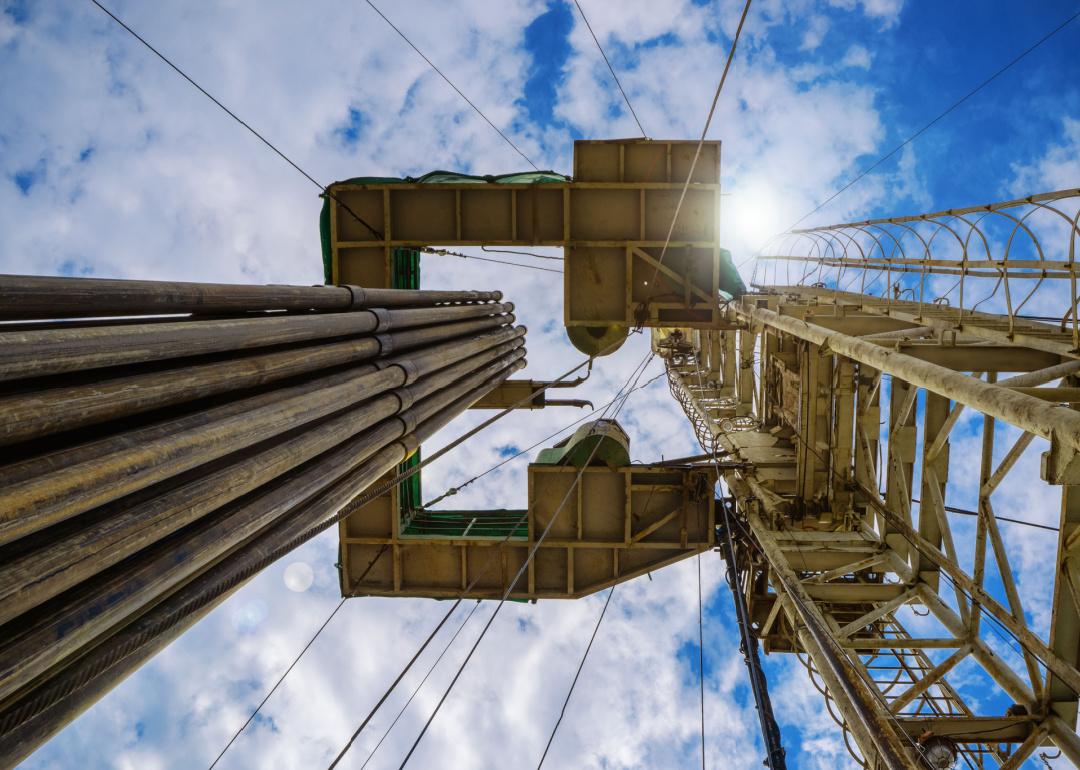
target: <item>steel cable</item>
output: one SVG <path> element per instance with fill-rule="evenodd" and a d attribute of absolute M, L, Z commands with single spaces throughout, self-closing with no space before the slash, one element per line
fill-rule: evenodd
<path fill-rule="evenodd" d="M 395 679 L 372 708 L 356 730 L 329 766 L 330 770 L 335 768 L 351 747 L 356 739 L 378 710 L 389 697 L 423 652 L 463 600 L 459 598 L 450 608 L 424 641 Z"/>
<path fill-rule="evenodd" d="M 612 586 L 605 601 L 601 612 L 596 622 L 588 643 L 572 681 L 561 708 L 559 716 L 550 734 L 542 756 L 537 766 L 537 770 L 540 770 L 549 751 L 557 731 L 565 715 L 568 704 L 578 681 L 582 670 L 590 652 L 615 590 L 615 586 Z"/>
<path fill-rule="evenodd" d="M 782 232 L 789 232 L 869 174 L 880 165 L 893 156 L 959 107 L 968 100 L 1049 40 L 1080 16 L 1080 11 L 1077 11 L 999 69 L 891 150 L 882 156 L 834 193 L 798 219 Z M 736 266 L 741 267 L 759 256 L 762 250 L 781 233 L 773 236 L 749 257 Z"/>
<path fill-rule="evenodd" d="M 630 100 L 619 79 L 599 40 L 586 16 L 584 11 L 580 4 L 579 0 L 574 0 L 574 3 L 605 62 L 630 112 L 638 126 L 643 138 L 648 139 L 648 136 L 630 101 Z"/>
<path fill-rule="evenodd" d="M 477 600 L 461 624 L 456 630 L 426 673 L 380 738 L 361 766 L 361 770 L 366 767 L 413 700 L 455 641 L 480 606 L 480 600 Z"/>
<path fill-rule="evenodd" d="M 698 619 L 699 641 L 699 673 L 700 707 L 701 753 L 701 760 L 702 770 L 705 770 L 706 762 L 705 725 L 704 706 L 705 695 L 704 688 L 704 668 L 703 661 L 704 657 L 703 636 L 703 616 L 701 578 L 701 553 L 696 555 L 697 575 Z"/>
<path fill-rule="evenodd" d="M 366 0 L 367 4 L 441 77 L 476 112 L 511 147 L 535 170 L 539 172 L 540 170 L 532 160 L 500 129 L 425 55 L 376 5 L 370 0 Z"/>
<path fill-rule="evenodd" d="M 684 184 L 680 193 L 666 237 L 651 280 L 650 285 L 654 283 L 662 265 L 690 184 L 707 134 L 714 116 L 718 101 L 730 69 L 752 0 L 746 0 L 725 64 L 722 74 L 715 93 Z"/>
<path fill-rule="evenodd" d="M 1080 11 L 1077 11 L 1003 66 L 926 124 L 860 173 L 836 192 L 790 226 L 787 231 L 794 229 L 800 223 L 818 211 L 924 133 L 988 85 L 1046 42 L 1080 16 Z"/>
<path fill-rule="evenodd" d="M 756 645 L 744 616 L 746 611 L 738 574 L 733 541 L 730 531 L 731 524 L 738 523 L 733 505 L 730 512 L 725 499 L 721 504 L 728 571 L 728 581 L 733 593 L 741 636 L 741 646 L 750 677 L 750 681 L 766 751 L 765 765 L 773 770 L 786 770 L 785 753 L 781 743 L 779 727 L 775 720 L 764 674 L 757 656 Z M 699 658 L 701 697 L 702 755 L 703 770 L 705 765 L 703 636 L 701 597 L 700 553 L 697 558 L 698 562 L 699 624 Z M 710 428 L 704 426 L 694 431 L 701 447 L 710 456 L 718 484 L 722 479 L 719 457 L 720 446 Z M 677 388 L 673 368 L 668 365 L 669 385 L 672 393 L 683 407 L 688 417 L 694 410 L 692 404 L 683 402 L 680 392 L 684 386 L 681 382 Z M 704 390 L 700 358 L 694 363 L 699 389 Z M 751 544 L 757 549 L 757 543 L 750 539 Z"/>
<path fill-rule="evenodd" d="M 344 596 L 311 638 L 294 659 L 244 723 L 232 736 L 224 747 L 211 764 L 208 770 L 212 770 L 218 763 L 236 740 L 243 732 L 278 688 L 341 608 L 348 598 Z"/>
<path fill-rule="evenodd" d="M 330 193 L 327 186 L 323 185 L 234 112 L 195 81 L 167 57 L 97 0 L 89 0 L 149 50 L 157 56 L 184 79 L 286 162 L 329 197 L 339 204 L 377 239 L 382 240 L 382 234 L 345 204 Z"/>
<path fill-rule="evenodd" d="M 439 256 L 451 256 L 466 259 L 474 259 L 482 261 L 507 265 L 537 270 L 559 274 L 563 274 L 564 270 L 523 263 L 521 263 L 467 254 L 442 248 L 424 247 L 419 250 L 424 253 Z"/>
<path fill-rule="evenodd" d="M 322 184 L 290 157 L 218 99 L 210 93 L 178 66 L 122 20 L 97 0 L 90 1 L 191 85 L 318 188 L 322 194 L 341 206 L 343 210 L 363 226 L 378 240 L 383 240 L 383 234 L 330 191 L 328 186 Z M 497 128 L 421 51 L 368 0 L 368 4 L 398 32 L 446 81 L 535 169 L 539 171 L 535 164 L 516 147 L 502 131 Z M 469 258 L 513 266 L 561 273 L 562 271 L 519 263 L 475 256 L 423 246 L 422 252 L 435 255 Z"/>
<path fill-rule="evenodd" d="M 423 508 L 427 509 L 431 506 L 450 496 L 458 494 L 460 490 L 492 472 L 527 453 L 595 415 L 603 411 L 613 403 L 615 398 L 600 407 L 543 438 L 526 448 L 506 458 L 481 473 L 450 489 L 445 493 L 424 504 Z M 630 393 L 644 389 L 660 378 L 666 376 L 666 372 L 662 372 L 644 383 L 635 387 Z"/>

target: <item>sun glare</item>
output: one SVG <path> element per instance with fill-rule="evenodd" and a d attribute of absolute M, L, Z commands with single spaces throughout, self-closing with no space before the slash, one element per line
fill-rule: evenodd
<path fill-rule="evenodd" d="M 776 196 L 768 186 L 760 183 L 752 183 L 732 189 L 731 196 L 725 199 L 722 215 L 722 227 L 728 237 L 735 242 L 730 245 L 753 251 L 760 247 L 772 236 L 785 227 L 778 208 Z"/>

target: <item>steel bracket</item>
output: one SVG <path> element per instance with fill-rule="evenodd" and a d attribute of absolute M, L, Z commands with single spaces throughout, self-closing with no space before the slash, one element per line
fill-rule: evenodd
<path fill-rule="evenodd" d="M 1053 436 L 1050 441 L 1050 449 L 1041 455 L 1041 478 L 1048 483 L 1053 485 L 1074 484 L 1080 484 L 1080 458 L 1075 449 Z"/>

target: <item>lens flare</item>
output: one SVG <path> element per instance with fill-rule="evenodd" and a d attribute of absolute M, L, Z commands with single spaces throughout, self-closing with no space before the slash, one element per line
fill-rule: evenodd
<path fill-rule="evenodd" d="M 724 205 L 722 225 L 726 233 L 725 240 L 732 239 L 732 245 L 749 254 L 761 247 L 769 238 L 782 230 L 785 226 L 774 194 L 769 186 L 759 183 L 751 183 L 734 189 Z"/>

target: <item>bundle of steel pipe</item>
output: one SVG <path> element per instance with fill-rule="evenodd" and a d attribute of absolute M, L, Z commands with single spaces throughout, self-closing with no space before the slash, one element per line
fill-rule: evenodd
<path fill-rule="evenodd" d="M 0 767 L 15 764 L 259 570 L 338 520 L 345 504 L 412 454 L 420 443 L 524 365 L 524 327 L 514 327 L 513 306 L 494 293 L 320 287 L 242 286 L 0 276 L 0 441 L 6 461 L 0 464 Z"/>

